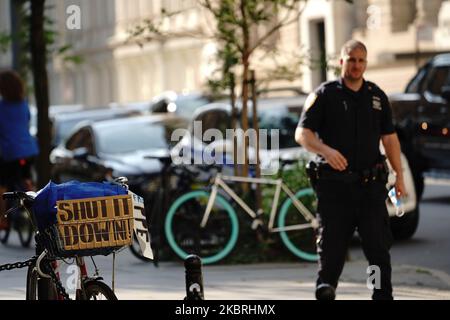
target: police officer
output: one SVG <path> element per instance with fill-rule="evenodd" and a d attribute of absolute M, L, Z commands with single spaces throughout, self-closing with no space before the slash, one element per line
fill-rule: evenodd
<path fill-rule="evenodd" d="M 386 197 L 387 167 L 379 148 L 380 139 L 384 147 L 386 155 L 396 174 L 395 188 L 399 197 L 404 196 L 405 192 L 400 156 L 400 144 L 394 129 L 390 107 L 386 94 L 374 83 L 366 81 L 363 77 L 367 64 L 367 50 L 364 44 L 355 40 L 350 40 L 342 46 L 340 62 L 342 68 L 340 80 L 323 83 L 307 98 L 295 135 L 296 141 L 309 151 L 317 154 L 316 166 L 308 170 L 318 197 L 318 219 L 320 224 L 317 242 L 317 250 L 320 258 L 316 292 L 316 299 L 333 299 L 344 264 L 349 243 L 356 228 L 362 240 L 362 248 L 370 265 L 379 267 L 381 277 L 380 286 L 375 286 L 372 299 L 392 299 L 391 267 L 389 250 L 392 240 L 389 224 L 389 218 L 385 202 Z"/>

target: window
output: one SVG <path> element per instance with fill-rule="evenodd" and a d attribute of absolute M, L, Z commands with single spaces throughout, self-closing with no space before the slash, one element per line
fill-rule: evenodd
<path fill-rule="evenodd" d="M 83 148 L 83 147 L 87 149 L 88 154 L 93 154 L 94 152 L 94 144 L 93 137 L 91 131 L 87 128 L 82 128 L 77 132 L 70 138 L 69 139 L 66 144 L 66 149 L 73 151 L 74 150 L 79 148 Z"/>
<path fill-rule="evenodd" d="M 187 126 L 184 120 L 176 120 L 165 123 L 163 122 L 122 122 L 112 125 L 107 125 L 100 127 L 96 130 L 98 142 L 98 152 L 109 154 L 131 153 L 141 150 L 163 149 L 167 150 L 174 146 L 177 141 L 171 141 L 173 131 L 179 128 L 183 128 Z"/>
<path fill-rule="evenodd" d="M 196 136 L 197 139 L 203 140 L 203 136 L 205 131 L 209 129 L 218 129 L 221 133 L 224 139 L 226 136 L 226 130 L 231 128 L 231 119 L 227 112 L 221 111 L 215 110 L 217 111 L 212 111 L 206 112 L 196 119 L 194 121 L 201 121 L 202 127 L 201 137 Z M 193 132 L 196 133 L 198 132 Z"/>
<path fill-rule="evenodd" d="M 410 81 L 405 90 L 405 93 L 418 93 L 423 91 L 423 80 L 429 68 L 428 65 L 425 67 L 421 68 L 415 77 Z"/>
<path fill-rule="evenodd" d="M 427 91 L 435 95 L 441 95 L 443 86 L 448 85 L 449 81 L 450 71 L 450 67 L 446 66 L 447 67 L 437 67 L 433 70 L 430 73 L 428 79 Z"/>
<path fill-rule="evenodd" d="M 278 130 L 278 141 L 279 145 L 273 147 L 278 147 L 282 149 L 299 147 L 295 139 L 295 131 L 297 127 L 300 116 L 301 108 L 296 106 L 278 105 L 274 104 L 264 108 L 260 108 L 258 111 L 258 125 L 260 130 L 263 129 L 267 130 L 267 134 L 266 149 L 272 149 L 272 136 L 276 134 L 274 130 Z M 249 123 L 250 127 L 253 127 L 253 119 L 251 113 L 249 115 Z"/>

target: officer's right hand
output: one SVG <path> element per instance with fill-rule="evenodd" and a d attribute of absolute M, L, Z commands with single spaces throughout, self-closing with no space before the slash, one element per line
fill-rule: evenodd
<path fill-rule="evenodd" d="M 323 155 L 328 164 L 334 169 L 340 171 L 344 171 L 347 167 L 348 164 L 346 158 L 338 151 L 330 147 L 327 147 L 323 153 Z"/>

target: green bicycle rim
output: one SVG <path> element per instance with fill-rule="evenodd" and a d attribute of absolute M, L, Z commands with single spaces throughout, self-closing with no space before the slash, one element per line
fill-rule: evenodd
<path fill-rule="evenodd" d="M 184 260 L 189 254 L 180 248 L 176 242 L 171 228 L 174 216 L 178 208 L 185 202 L 193 198 L 202 197 L 209 199 L 210 194 L 204 191 L 193 191 L 185 194 L 176 199 L 176 200 L 171 206 L 168 212 L 165 222 L 165 230 L 166 238 L 170 246 L 179 257 Z M 212 256 L 206 257 L 200 257 L 203 264 L 209 264 L 214 263 L 222 259 L 230 253 L 237 241 L 239 229 L 237 216 L 233 208 L 224 198 L 219 195 L 216 196 L 216 201 L 225 208 L 231 222 L 231 235 L 224 249 Z"/>
<path fill-rule="evenodd" d="M 319 258 L 317 254 L 312 254 L 301 250 L 296 246 L 292 242 L 289 238 L 286 231 L 280 231 L 280 235 L 283 242 L 288 249 L 296 256 L 302 259 L 309 261 L 317 261 Z M 292 204 L 292 200 L 289 198 L 283 203 L 278 219 L 278 224 L 280 228 L 283 228 L 285 225 L 286 216 L 289 208 Z M 295 198 L 298 199 L 303 196 L 308 195 L 313 195 L 314 191 L 310 188 L 306 188 L 298 191 L 295 195 Z"/>

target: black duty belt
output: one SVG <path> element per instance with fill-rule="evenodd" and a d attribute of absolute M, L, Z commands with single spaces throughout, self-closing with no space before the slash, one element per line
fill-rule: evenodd
<path fill-rule="evenodd" d="M 372 168 L 357 172 L 348 170 L 342 171 L 338 171 L 330 169 L 320 168 L 317 173 L 319 180 L 326 180 L 339 181 L 349 183 L 356 182 L 360 182 L 364 184 L 373 181 L 387 181 L 387 177 L 388 173 L 387 168 L 381 163 L 376 165 Z"/>
<path fill-rule="evenodd" d="M 363 180 L 362 176 L 360 173 L 349 171 L 341 171 L 343 172 L 328 170 L 320 170 L 318 176 L 319 180 L 327 180 L 340 181 L 349 183 L 354 182 L 358 182 Z"/>

